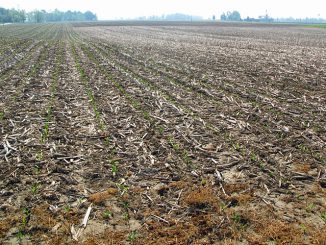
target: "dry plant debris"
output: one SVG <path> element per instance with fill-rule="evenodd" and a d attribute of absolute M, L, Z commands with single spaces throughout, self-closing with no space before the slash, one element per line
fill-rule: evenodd
<path fill-rule="evenodd" d="M 100 22 L 96 23 L 52 24 L 36 26 L 0 26 L 0 237 L 0 244 L 20 243 L 25 244 L 325 244 L 326 238 L 326 56 L 326 30 L 290 25 L 234 24 L 208 23 L 166 23 Z"/>

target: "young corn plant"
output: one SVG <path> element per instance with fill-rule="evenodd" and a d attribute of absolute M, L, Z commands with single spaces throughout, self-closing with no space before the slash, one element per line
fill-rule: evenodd
<path fill-rule="evenodd" d="M 155 119 L 151 116 L 149 112 L 145 110 L 141 107 L 141 103 L 135 99 L 124 90 L 121 84 L 114 79 L 112 75 L 107 72 L 107 70 L 103 69 L 99 64 L 99 60 L 95 58 L 93 53 L 91 52 L 82 45 L 81 49 L 83 50 L 91 61 L 95 63 L 98 68 L 106 77 L 109 81 L 113 83 L 116 88 L 120 91 L 123 91 L 123 94 L 129 101 L 134 108 L 137 109 L 141 110 L 143 116 L 145 120 L 149 121 L 151 124 L 155 124 Z M 181 158 L 187 165 L 191 164 L 191 160 L 188 153 L 185 149 L 181 149 L 180 145 L 174 140 L 172 136 L 169 136 L 168 139 L 169 144 L 171 145 L 174 150 L 178 153 Z M 128 69 L 119 65 L 119 68 L 127 73 L 130 72 Z M 147 82 L 141 77 L 137 77 L 137 79 L 142 82 Z M 133 105 L 137 105 L 137 107 L 135 106 Z M 167 97 L 162 96 L 165 98 Z M 170 99 L 170 97 L 167 98 Z"/>
<path fill-rule="evenodd" d="M 127 194 L 127 192 L 129 188 L 129 187 L 123 184 L 117 183 L 116 184 L 116 185 L 119 191 L 121 196 L 123 196 L 126 192 Z"/>
<path fill-rule="evenodd" d="M 44 143 L 48 139 L 49 135 L 49 128 L 50 122 L 52 118 L 53 109 L 55 101 L 55 94 L 57 90 L 59 75 L 61 71 L 61 66 L 60 66 L 63 61 L 63 49 L 60 45 L 59 50 L 58 58 L 55 65 L 55 69 L 52 75 L 52 78 L 53 82 L 51 85 L 50 92 L 51 90 L 51 96 L 47 109 L 47 114 L 44 126 L 42 131 L 41 142 Z"/>
<path fill-rule="evenodd" d="M 118 167 L 116 162 L 114 161 L 115 162 L 111 163 L 111 171 L 114 177 L 115 177 L 118 172 Z"/>
<path fill-rule="evenodd" d="M 44 159 L 44 155 L 42 150 L 40 150 L 40 151 L 36 153 L 35 159 L 38 161 L 42 161 Z"/>
<path fill-rule="evenodd" d="M 51 110 L 52 112 L 51 108 L 49 108 L 47 114 L 46 121 L 42 131 L 41 139 L 41 143 L 43 143 L 48 139 L 49 135 L 49 123 L 51 119 Z"/>
<path fill-rule="evenodd" d="M 98 108 L 95 98 L 94 94 L 88 82 L 88 77 L 84 69 L 83 68 L 81 63 L 78 58 L 77 52 L 75 46 L 72 45 L 72 53 L 75 60 L 75 64 L 81 78 L 84 85 L 85 89 L 87 95 L 91 106 L 95 114 L 95 118 L 101 131 L 105 134 L 107 130 L 105 125 L 102 119 L 101 114 Z M 104 139 L 105 144 L 108 146 L 110 142 L 109 136 L 106 136 Z"/>
<path fill-rule="evenodd" d="M 320 214 L 321 219 L 326 223 L 326 212 L 324 212 Z"/>
<path fill-rule="evenodd" d="M 169 143 L 175 151 L 179 151 L 180 150 L 180 146 L 177 142 L 176 144 L 174 137 L 170 135 L 169 137 L 168 135 L 168 141 Z"/>
<path fill-rule="evenodd" d="M 22 213 L 20 225 L 17 235 L 18 240 L 21 241 L 21 240 L 26 234 L 26 232 L 27 226 L 31 216 L 31 212 L 30 209 L 29 209 L 25 207 L 25 208 L 22 209 Z"/>
<path fill-rule="evenodd" d="M 112 218 L 113 214 L 111 211 L 107 210 L 106 209 L 103 213 L 103 217 L 104 219 L 108 219 Z"/>
<path fill-rule="evenodd" d="M 32 185 L 31 189 L 31 193 L 34 195 L 36 195 L 39 190 L 39 184 L 36 183 Z"/>
<path fill-rule="evenodd" d="M 137 231 L 133 231 L 128 235 L 128 239 L 126 239 L 130 242 L 134 242 L 136 240 L 137 236 Z"/>

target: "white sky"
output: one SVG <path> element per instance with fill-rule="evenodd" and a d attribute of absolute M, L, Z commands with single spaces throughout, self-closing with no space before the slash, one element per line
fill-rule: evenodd
<path fill-rule="evenodd" d="M 56 7 L 60 10 L 77 10 L 84 11 L 89 10 L 96 13 L 100 20 L 121 18 L 119 17 L 128 18 L 143 16 L 158 15 L 178 12 L 188 14 L 199 15 L 208 18 L 214 14 L 219 18 L 222 12 L 228 11 L 237 10 L 241 13 L 242 19 L 248 16 L 253 17 L 257 17 L 260 15 L 264 15 L 267 9 L 269 15 L 273 17 L 287 17 L 291 16 L 295 18 L 312 17 L 319 17 L 326 18 L 326 0 L 236 0 L 0 0 L 0 6 L 7 8 L 17 8 L 24 9 L 28 11 L 36 9 L 54 10 Z"/>

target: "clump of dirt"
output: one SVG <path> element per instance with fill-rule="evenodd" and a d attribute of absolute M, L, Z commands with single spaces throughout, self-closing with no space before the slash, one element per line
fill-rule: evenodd
<path fill-rule="evenodd" d="M 190 208 L 190 212 L 205 211 L 205 210 L 212 211 L 218 211 L 219 209 L 219 201 L 216 195 L 213 190 L 211 186 L 208 186 L 204 187 L 200 187 L 190 191 L 187 193 L 185 193 L 185 197 L 182 200 L 184 205 L 188 206 Z"/>
<path fill-rule="evenodd" d="M 98 205 L 102 204 L 106 201 L 111 197 L 113 197 L 118 193 L 118 189 L 114 188 L 110 188 L 105 191 L 95 193 L 89 196 L 89 201 L 93 203 Z"/>

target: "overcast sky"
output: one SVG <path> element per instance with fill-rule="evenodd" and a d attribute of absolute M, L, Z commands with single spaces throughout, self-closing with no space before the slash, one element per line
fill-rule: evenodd
<path fill-rule="evenodd" d="M 227 11 L 238 10 L 243 18 L 248 16 L 253 17 L 257 17 L 265 14 L 266 10 L 271 17 L 287 17 L 291 16 L 296 18 L 311 17 L 319 17 L 326 18 L 326 0 L 0 0 L 0 6 L 7 8 L 17 8 L 24 9 L 28 11 L 36 9 L 54 10 L 56 7 L 60 10 L 78 10 L 83 11 L 90 10 L 96 13 L 100 20 L 123 18 L 129 18 L 141 16 L 159 15 L 178 12 L 183 13 L 202 16 L 206 18 L 210 17 L 214 14 L 219 18 L 222 12 Z"/>

